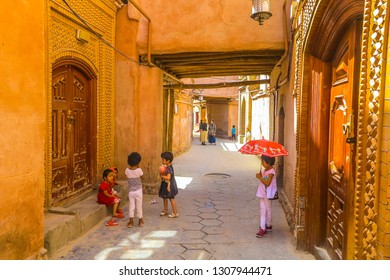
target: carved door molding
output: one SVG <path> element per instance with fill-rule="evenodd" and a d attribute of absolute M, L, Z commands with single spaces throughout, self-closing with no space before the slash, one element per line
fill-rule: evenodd
<path fill-rule="evenodd" d="M 85 69 L 79 63 L 67 61 L 64 61 L 54 67 L 52 75 L 52 174 L 52 181 L 51 190 L 45 204 L 51 206 L 59 206 L 91 190 L 96 177 L 96 93 L 95 78 Z"/>

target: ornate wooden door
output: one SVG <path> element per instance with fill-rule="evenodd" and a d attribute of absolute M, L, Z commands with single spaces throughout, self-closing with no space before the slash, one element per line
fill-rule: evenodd
<path fill-rule="evenodd" d="M 347 255 L 348 234 L 352 234 L 354 184 L 355 138 L 356 133 L 355 128 L 355 123 L 356 105 L 358 93 L 357 89 L 358 75 L 359 59 L 357 42 L 360 32 L 356 24 L 352 24 L 349 30 L 345 33 L 343 38 L 340 42 L 333 60 L 332 78 L 332 82 L 330 98 L 330 114 L 329 125 L 330 123 L 328 158 L 329 167 L 328 172 L 329 176 L 327 194 L 327 214 L 326 247 L 329 254 L 332 259 L 345 259 Z"/>
<path fill-rule="evenodd" d="M 52 205 L 59 205 L 68 200 L 84 192 L 89 189 L 92 183 L 91 168 L 92 161 L 91 154 L 91 136 L 93 129 L 91 128 L 92 118 L 92 111 L 90 107 L 91 91 L 90 82 L 87 76 L 76 67 L 68 65 L 64 65 L 57 68 L 53 71 L 52 106 L 52 188 L 51 196 L 52 200 Z"/>

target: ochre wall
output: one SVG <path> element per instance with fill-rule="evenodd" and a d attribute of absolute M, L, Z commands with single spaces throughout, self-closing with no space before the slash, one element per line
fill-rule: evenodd
<path fill-rule="evenodd" d="M 158 68 L 145 66 L 141 66 L 140 70 L 139 85 L 139 92 L 136 93 L 136 99 L 139 103 L 134 106 L 139 106 L 138 114 L 135 121 L 139 122 L 139 128 L 134 136 L 139 142 L 138 150 L 143 157 L 141 167 L 144 173 L 143 186 L 144 184 L 144 191 L 154 194 L 158 192 L 158 187 L 160 186 L 161 180 L 159 175 L 158 168 L 161 164 L 161 153 L 163 142 L 163 88 L 162 72 Z"/>
<path fill-rule="evenodd" d="M 181 154 L 189 149 L 192 141 L 192 133 L 193 113 L 192 98 L 186 94 L 181 94 L 177 93 L 179 94 L 175 94 L 175 108 L 174 117 L 173 134 L 172 141 L 173 139 L 172 147 L 172 151 L 174 154 L 174 156 Z"/>
<path fill-rule="evenodd" d="M 228 108 L 229 110 L 228 102 L 225 98 L 220 100 L 208 100 L 207 103 L 207 121 L 209 125 L 213 119 L 215 124 L 216 124 L 217 130 L 216 134 L 217 138 L 227 138 L 230 133 L 230 129 L 228 121 L 229 117 L 229 113 Z"/>
<path fill-rule="evenodd" d="M 222 1 L 199 0 L 195 2 L 186 0 L 138 0 L 136 1 L 148 14 L 152 20 L 152 50 L 156 52 L 186 52 L 194 51 L 198 52 L 207 51 L 253 50 L 264 49 L 283 49 L 284 45 L 283 41 L 284 37 L 283 30 L 283 17 L 282 6 L 285 0 L 271 0 L 271 7 L 272 17 L 261 26 L 250 17 L 251 13 L 251 1 L 226 0 Z M 145 35 L 142 36 L 145 47 L 146 38 Z M 145 30 L 142 34 L 146 33 L 146 26 L 144 26 Z"/>
<path fill-rule="evenodd" d="M 237 135 L 238 129 L 238 101 L 235 99 L 229 102 L 228 103 L 228 119 L 227 130 L 228 136 L 230 139 L 231 135 L 231 130 L 233 125 L 235 125 L 236 131 L 236 139 L 238 139 Z"/>
<path fill-rule="evenodd" d="M 2 0 L 0 11 L 0 36 L 1 40 L 0 49 L 0 59 L 1 63 L 0 74 L 1 79 L 0 96 L 0 117 L 1 121 L 0 152 L 0 184 L 2 188 L 0 198 L 0 259 L 32 259 L 39 258 L 39 251 L 43 246 L 43 229 L 44 225 L 43 212 L 45 179 L 44 172 L 44 160 L 46 121 L 46 86 L 45 73 L 47 65 L 45 59 L 45 26 L 44 1 L 20 1 Z"/>
<path fill-rule="evenodd" d="M 115 164 L 119 170 L 119 179 L 125 179 L 124 171 L 127 166 L 127 155 L 132 152 L 137 152 L 141 154 L 142 158 L 140 166 L 143 170 L 144 174 L 143 182 L 146 193 L 156 193 L 161 182 L 158 171 L 161 161 L 160 155 L 162 151 L 163 139 L 163 73 L 158 67 L 141 66 L 137 63 L 138 59 L 137 44 L 136 40 L 138 32 L 138 17 L 135 9 L 120 9 L 117 15 L 117 34 L 127 34 L 128 36 L 117 36 L 116 43 L 116 47 L 122 51 L 127 57 L 117 54 L 116 59 L 116 73 L 117 77 L 116 84 L 115 117 Z"/>
<path fill-rule="evenodd" d="M 124 171 L 127 166 L 127 155 L 133 151 L 138 151 L 140 140 L 138 131 L 139 109 L 137 95 L 139 91 L 139 79 L 140 73 L 139 64 L 137 63 L 138 55 L 136 47 L 136 40 L 138 29 L 138 21 L 137 16 L 133 17 L 135 13 L 128 14 L 128 9 L 122 8 L 117 12 L 116 30 L 116 34 L 126 34 L 129 36 L 116 36 L 116 46 L 126 57 L 118 53 L 116 55 L 116 88 L 115 111 L 115 165 L 119 170 L 119 179 L 125 179 Z"/>
<path fill-rule="evenodd" d="M 139 46 L 140 20 L 145 19 L 130 3 L 126 9 L 120 9 L 117 14 L 116 34 L 126 34 L 126 36 L 116 36 L 116 47 L 127 56 L 116 54 L 116 79 L 115 120 L 115 164 L 118 168 L 120 173 L 120 179 L 125 179 L 124 171 L 127 166 L 127 155 L 134 151 L 139 152 L 143 158 L 140 166 L 144 172 L 144 193 L 157 193 L 161 180 L 157 169 L 161 164 L 161 154 L 163 146 L 163 104 L 163 73 L 159 68 L 138 63 Z M 178 113 L 174 115 L 172 152 L 177 155 L 189 149 L 192 139 L 192 110 L 191 99 L 186 95 L 175 95 Z M 148 17 L 154 18 L 147 9 Z"/>

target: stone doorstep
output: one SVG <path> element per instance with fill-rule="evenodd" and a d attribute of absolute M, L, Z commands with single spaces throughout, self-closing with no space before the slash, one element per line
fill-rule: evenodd
<path fill-rule="evenodd" d="M 85 199 L 67 207 L 52 207 L 44 217 L 44 245 L 47 250 L 47 254 L 49 258 L 69 242 L 81 236 L 108 216 L 112 216 L 112 207 L 107 207 L 96 202 L 96 192 L 85 198 Z M 122 199 L 121 209 L 127 203 L 127 194 L 124 190 L 124 184 L 122 184 L 122 189 L 120 192 Z"/>

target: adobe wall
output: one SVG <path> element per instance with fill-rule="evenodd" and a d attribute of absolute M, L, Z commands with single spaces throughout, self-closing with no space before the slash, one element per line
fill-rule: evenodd
<path fill-rule="evenodd" d="M 238 140 L 237 136 L 238 128 L 238 101 L 236 100 L 234 100 L 228 103 L 228 123 L 227 125 L 228 131 L 227 131 L 229 139 L 231 136 L 231 130 L 233 125 L 235 125 L 236 131 L 236 139 Z"/>
<path fill-rule="evenodd" d="M 172 141 L 173 139 L 172 147 L 172 151 L 175 157 L 185 152 L 190 148 L 192 141 L 193 119 L 193 104 L 192 99 L 189 95 L 185 94 L 175 93 L 175 106 L 174 117 L 173 134 Z"/>
<path fill-rule="evenodd" d="M 128 34 L 128 37 L 122 36 L 117 36 L 116 47 L 124 52 L 127 57 L 117 54 L 116 59 L 116 78 L 115 123 L 115 164 L 119 170 L 119 179 L 125 179 L 124 171 L 127 166 L 127 155 L 133 151 L 141 153 L 142 159 L 140 166 L 144 173 L 144 193 L 157 193 L 161 180 L 157 169 L 161 164 L 161 155 L 163 144 L 163 73 L 159 68 L 138 64 L 137 38 L 139 30 L 139 14 L 133 9 L 122 9 L 118 11 L 116 29 L 117 34 Z M 188 149 L 191 143 L 191 125 L 188 121 L 192 119 L 192 106 L 188 105 L 188 100 L 177 99 L 177 113 L 174 117 L 174 132 L 173 143 L 174 153 L 180 153 Z M 179 119 L 188 115 L 191 118 Z"/>
<path fill-rule="evenodd" d="M 116 34 L 126 33 L 129 36 L 116 36 L 116 48 L 120 49 L 127 57 L 117 53 L 116 56 L 116 88 L 115 111 L 115 166 L 117 166 L 119 171 L 119 180 L 125 180 L 124 170 L 127 166 L 127 155 L 134 151 L 140 152 L 139 148 L 138 125 L 139 113 L 138 98 L 139 86 L 140 68 L 137 62 L 138 56 L 135 44 L 138 30 L 138 22 L 137 15 L 133 14 L 129 15 L 127 9 L 123 8 L 117 11 Z M 131 20 L 128 16 L 132 16 Z"/>
<path fill-rule="evenodd" d="M 225 99 L 221 100 L 208 100 L 207 103 L 207 123 L 210 124 L 211 120 L 214 120 L 215 125 L 216 123 L 217 130 L 216 134 L 217 138 L 221 138 L 226 139 L 229 137 L 231 127 L 229 127 L 229 110 L 228 101 Z"/>
<path fill-rule="evenodd" d="M 43 212 L 45 179 L 44 172 L 45 165 L 44 161 L 46 121 L 46 86 L 45 73 L 46 69 L 45 52 L 46 52 L 44 27 L 45 19 L 45 1 L 36 1 L 33 5 L 27 1 L 19 1 L 3 0 L 1 4 L 0 15 L 1 44 L 0 53 L 2 83 L 0 93 L 0 117 L 1 121 L 0 152 L 0 183 L 2 187 L 0 199 L 1 208 L 0 215 L 0 259 L 34 259 L 39 258 L 39 251 L 43 246 L 43 229 L 44 225 Z"/>
<path fill-rule="evenodd" d="M 136 1 L 148 14 L 152 20 L 152 50 L 157 53 L 159 52 L 172 53 L 178 52 L 227 51 L 234 51 L 266 49 L 284 49 L 283 19 L 282 6 L 285 0 L 275 0 L 271 1 L 271 7 L 272 17 L 261 26 L 250 17 L 252 10 L 251 1 L 224 0 L 223 2 L 218 1 L 200 0 L 195 2 L 186 0 L 157 0 L 153 1 L 141 0 Z M 146 27 L 144 27 L 141 37 L 143 42 L 140 46 L 145 50 L 146 35 Z"/>
<path fill-rule="evenodd" d="M 115 164 L 119 170 L 119 179 L 126 179 L 124 173 L 127 163 L 127 155 L 133 152 L 137 152 L 141 154 L 142 160 L 140 166 L 143 170 L 144 174 L 144 185 L 146 193 L 156 193 L 160 180 L 158 173 L 158 168 L 161 164 L 161 160 L 160 155 L 162 147 L 163 131 L 162 127 L 163 115 L 162 71 L 155 67 L 141 66 L 136 62 L 138 58 L 135 39 L 137 35 L 138 23 L 134 18 L 129 18 L 126 9 L 122 9 L 118 11 L 117 24 L 117 33 L 120 34 L 124 32 L 131 35 L 127 39 L 117 35 L 116 47 L 125 51 L 127 58 L 119 54 L 116 57 L 116 89 L 115 112 Z"/>

